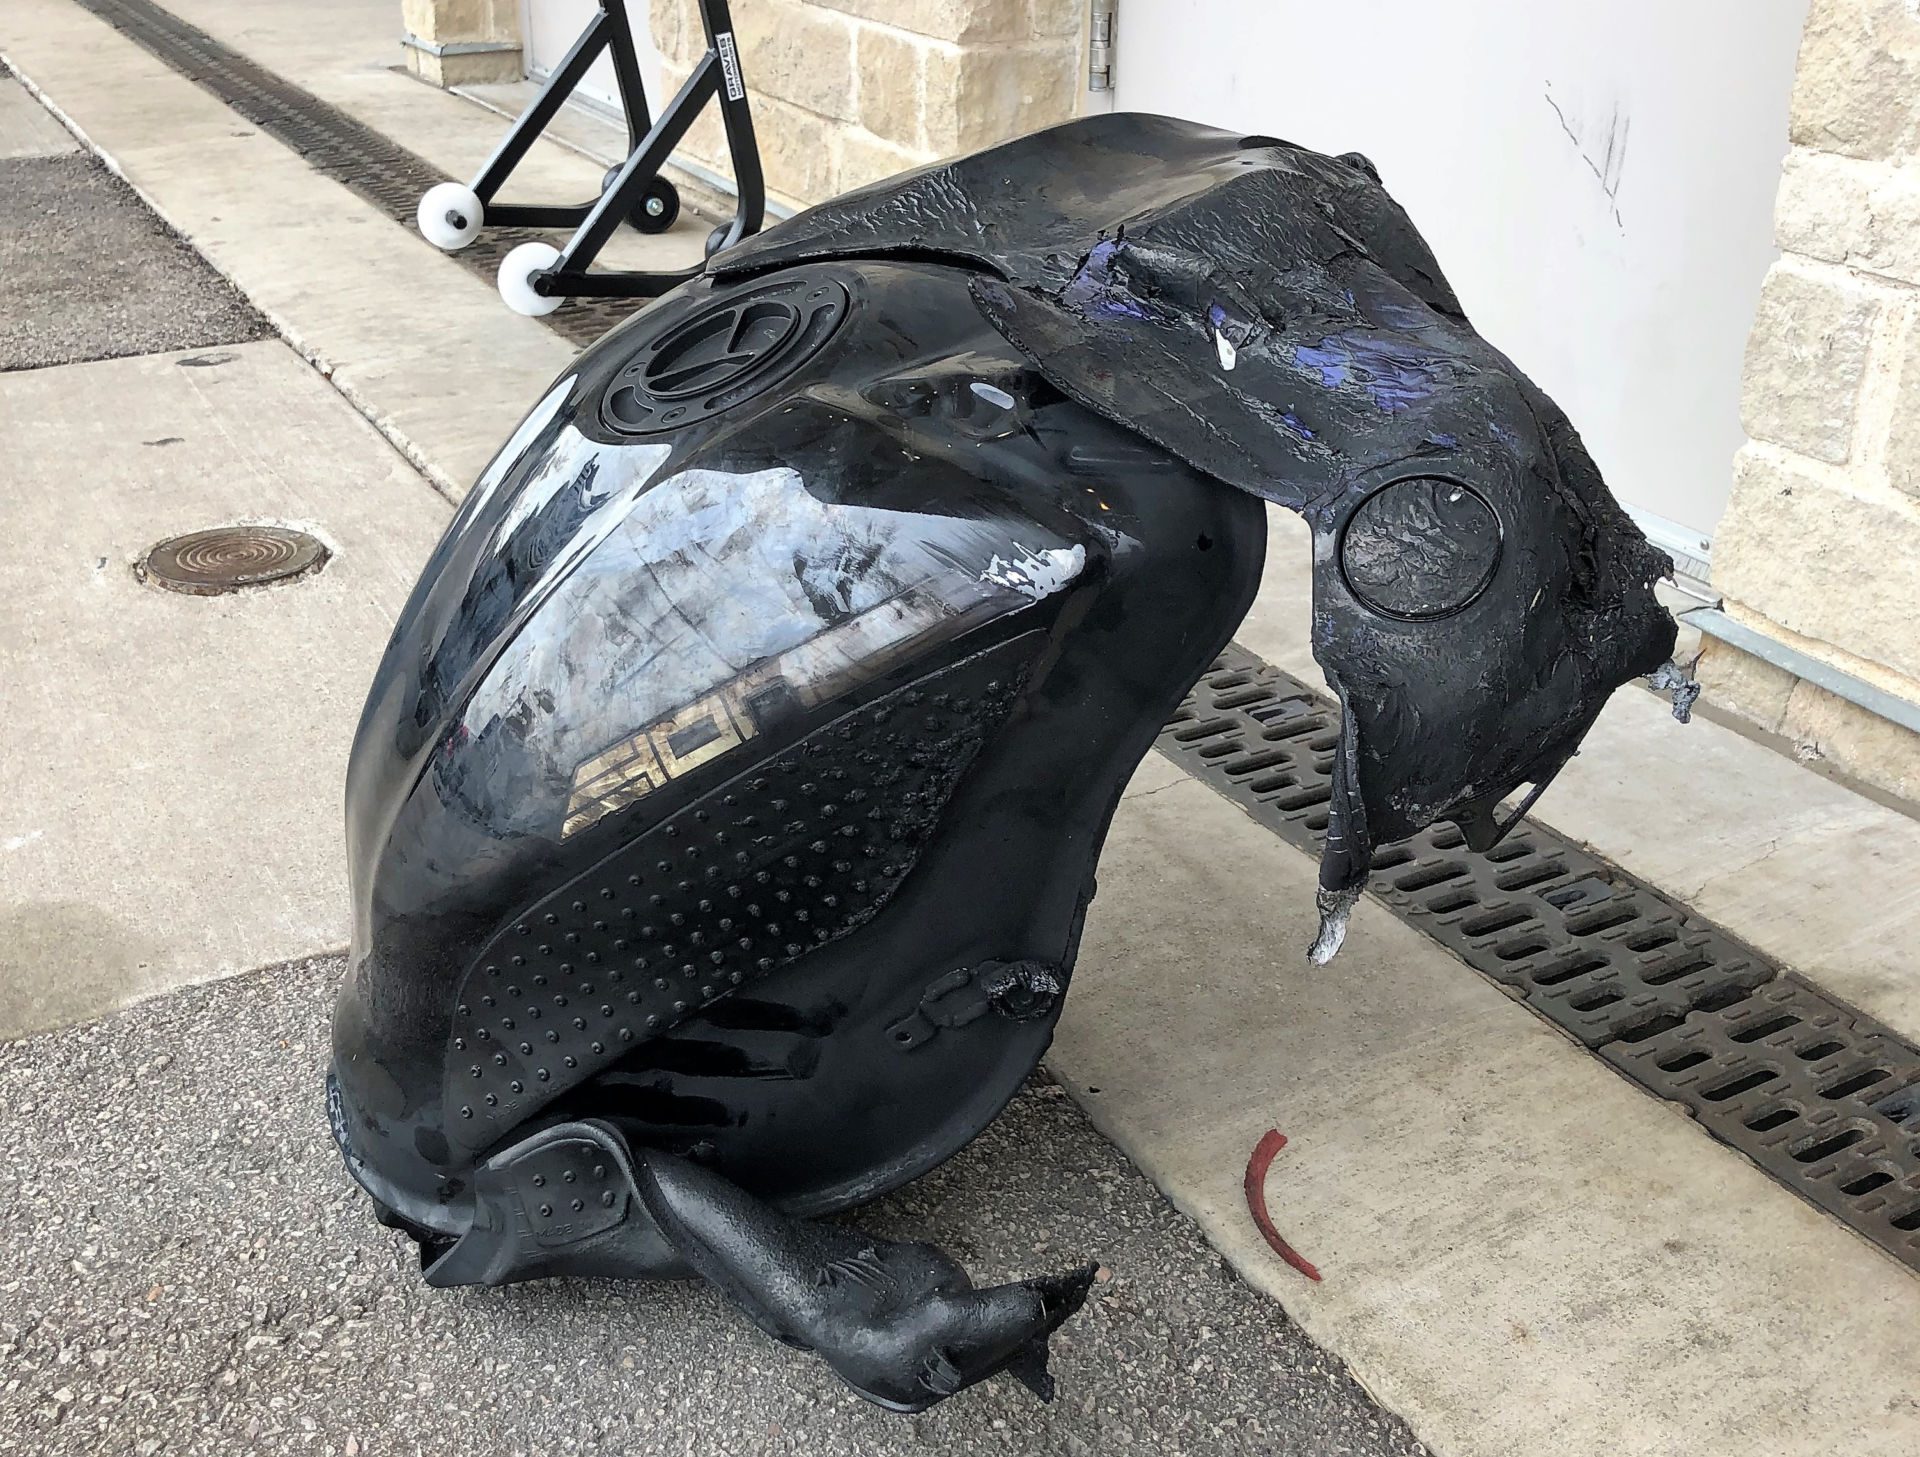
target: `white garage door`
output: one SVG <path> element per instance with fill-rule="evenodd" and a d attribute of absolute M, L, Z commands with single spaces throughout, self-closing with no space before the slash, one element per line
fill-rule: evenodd
<path fill-rule="evenodd" d="M 1764 272 L 1774 257 L 1770 223 L 1805 0 L 1448 0 L 1121 0 L 1115 62 L 1117 105 L 1283 137 L 1325 152 L 1364 151 L 1428 238 L 1475 325 L 1568 409 L 1619 497 L 1639 511 L 1709 534 L 1725 505 L 1731 457 L 1742 440 L 1737 407 L 1743 349 Z"/>

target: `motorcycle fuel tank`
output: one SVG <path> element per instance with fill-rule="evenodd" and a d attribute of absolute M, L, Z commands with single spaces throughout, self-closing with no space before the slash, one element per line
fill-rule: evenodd
<path fill-rule="evenodd" d="M 1564 415 L 1470 326 L 1425 244 L 1365 163 L 1158 117 L 1094 116 L 838 199 L 715 257 L 706 272 L 594 344 L 534 408 L 472 489 L 403 612 L 367 700 L 346 787 L 354 943 L 336 1011 L 329 1116 L 352 1173 L 419 1243 L 430 1283 L 495 1283 L 547 1275 L 702 1275 L 777 1338 L 816 1350 L 864 1396 L 912 1411 L 1002 1369 L 1046 1393 L 1046 1337 L 1083 1298 L 1090 1269 L 978 1291 L 946 1256 L 810 1221 L 890 1190 L 953 1154 L 994 1117 L 1041 1058 L 1067 991 L 1101 846 L 1122 787 L 1185 692 L 1233 634 L 1261 580 L 1268 500 L 1301 512 L 1313 528 L 1314 650 L 1341 702 L 1313 960 L 1333 955 L 1378 846 L 1448 818 L 1484 849 L 1564 764 L 1615 686 L 1665 664 L 1675 631 L 1650 590 L 1667 566 L 1612 499 Z"/>
<path fill-rule="evenodd" d="M 1314 530 L 1314 654 L 1344 710 L 1320 886 L 1324 921 L 1314 959 L 1333 955 L 1376 848 L 1444 818 L 1458 822 L 1475 850 L 1497 840 L 1496 805 L 1524 784 L 1529 804 L 1576 748 L 1614 688 L 1667 662 L 1676 630 L 1651 588 L 1671 567 L 1615 502 L 1563 412 L 1470 325 L 1428 247 L 1362 155 L 1327 157 L 1270 137 L 1232 135 L 1165 117 L 1120 114 L 1085 119 L 832 201 L 713 260 L 720 277 L 847 253 L 939 253 L 971 268 L 978 308 L 1061 391 L 1217 480 L 1300 512 Z"/>
<path fill-rule="evenodd" d="M 1060 1004 L 1105 825 L 1128 772 L 1251 602 L 1265 550 L 1261 507 L 1067 400 L 979 317 L 962 272 L 926 263 L 810 263 L 760 280 L 697 283 L 596 345 L 540 405 L 472 491 L 406 608 L 373 688 L 350 766 L 347 815 L 357 913 L 352 968 L 338 1008 L 336 1112 L 361 1181 L 414 1224 L 452 1234 L 462 1227 L 476 1155 L 528 1120 L 589 1106 L 645 1145 L 695 1152 L 755 1193 L 808 1214 L 869 1198 L 944 1158 L 992 1118 L 1039 1057 Z"/>

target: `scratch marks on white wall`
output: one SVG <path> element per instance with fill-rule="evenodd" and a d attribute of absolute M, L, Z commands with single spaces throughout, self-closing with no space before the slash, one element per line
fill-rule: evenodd
<path fill-rule="evenodd" d="M 1546 83 L 1545 98 L 1578 156 L 1597 181 L 1605 197 L 1607 208 L 1617 227 L 1624 233 L 1624 221 L 1617 202 L 1623 174 L 1632 119 L 1624 114 L 1617 99 L 1610 107 L 1604 124 L 1598 125 L 1563 106 L 1555 97 L 1551 81 Z"/>

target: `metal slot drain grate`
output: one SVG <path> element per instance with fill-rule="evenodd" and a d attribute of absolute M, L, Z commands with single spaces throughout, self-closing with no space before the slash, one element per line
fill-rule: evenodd
<path fill-rule="evenodd" d="M 453 179 L 420 157 L 146 0 L 78 0 L 79 4 L 300 155 L 318 171 L 344 184 L 412 232 L 419 196 L 435 184 Z M 632 300 L 570 301 L 541 321 L 572 342 L 586 345 L 641 306 Z M 488 229 L 466 248 L 450 256 L 493 286 L 501 259 L 518 243 L 549 237 L 546 233 L 520 229 Z"/>
<path fill-rule="evenodd" d="M 1685 1106 L 1704 1129 L 1910 1266 L 1920 1270 L 1920 1049 L 1778 967 L 1731 935 L 1531 818 L 1484 856 L 1469 852 L 1455 827 L 1441 824 L 1377 853 L 1370 894 L 1656 1096 Z M 1325 827 L 1338 708 L 1305 685 L 1233 644 L 1200 680 L 1159 738 L 1160 749 L 1293 844 L 1318 856 Z"/>

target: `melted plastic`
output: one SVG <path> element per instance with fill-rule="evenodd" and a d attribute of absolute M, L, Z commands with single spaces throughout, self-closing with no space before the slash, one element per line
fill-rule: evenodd
<path fill-rule="evenodd" d="M 1521 784 L 1550 782 L 1617 685 L 1654 671 L 1670 656 L 1675 628 L 1650 589 L 1671 567 L 1619 507 L 1560 409 L 1470 326 L 1432 254 L 1363 156 L 1328 157 L 1268 137 L 1243 138 L 1160 116 L 1095 116 L 844 196 L 715 259 L 714 273 L 733 279 L 805 259 L 862 255 L 938 256 L 976 270 L 970 291 L 982 314 L 1064 394 L 1226 483 L 1300 512 L 1314 528 L 1314 653 L 1345 706 L 1322 883 L 1336 909 L 1364 882 L 1374 848 L 1443 818 L 1457 820 L 1478 848 L 1504 832 L 1494 807 Z M 1330 909 L 1315 959 L 1337 947 L 1341 927 Z"/>

